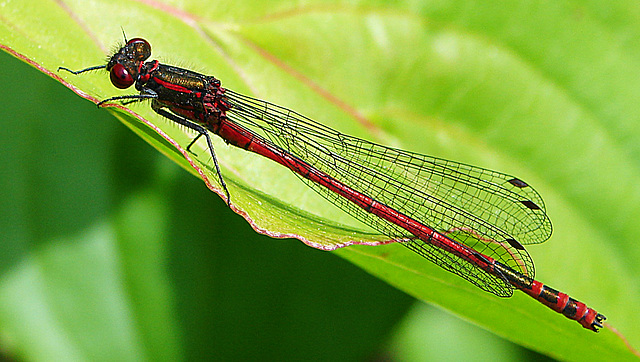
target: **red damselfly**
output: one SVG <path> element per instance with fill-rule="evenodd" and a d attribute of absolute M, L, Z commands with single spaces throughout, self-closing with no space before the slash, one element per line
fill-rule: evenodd
<path fill-rule="evenodd" d="M 597 331 L 606 318 L 584 304 L 535 280 L 533 262 L 522 244 L 542 243 L 550 237 L 552 228 L 541 197 L 533 188 L 520 179 L 501 173 L 473 166 L 383 146 L 340 133 L 291 110 L 223 88 L 218 79 L 181 68 L 165 65 L 156 60 L 147 61 L 151 54 L 150 44 L 145 39 L 135 38 L 125 42 L 106 64 L 75 71 L 65 68 L 58 68 L 76 74 L 101 69 L 109 71 L 112 84 L 123 90 L 134 85 L 139 94 L 112 97 L 99 102 L 98 107 L 113 101 L 128 103 L 150 100 L 152 109 L 159 114 L 196 132 L 196 136 L 187 147 L 187 152 L 201 136 L 205 139 L 221 185 L 230 204 L 230 196 L 218 165 L 209 133 L 217 134 L 229 144 L 264 156 L 291 170 L 310 187 L 354 217 L 441 267 L 462 277 L 484 290 L 502 297 L 510 297 L 514 289 L 518 289 L 590 330 Z"/>

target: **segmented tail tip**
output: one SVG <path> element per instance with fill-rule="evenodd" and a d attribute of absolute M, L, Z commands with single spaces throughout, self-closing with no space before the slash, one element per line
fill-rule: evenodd
<path fill-rule="evenodd" d="M 596 332 L 600 331 L 597 329 L 599 328 L 603 328 L 603 323 L 606 318 L 604 315 L 598 313 L 595 318 L 591 325 L 593 330 Z"/>

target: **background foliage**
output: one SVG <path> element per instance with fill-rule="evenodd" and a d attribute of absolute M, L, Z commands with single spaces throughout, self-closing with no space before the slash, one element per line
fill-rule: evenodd
<path fill-rule="evenodd" d="M 0 42 L 51 72 L 61 65 L 78 68 L 101 63 L 109 46 L 121 37 L 119 25 L 130 35 L 150 39 L 157 59 L 217 75 L 228 87 L 285 105 L 348 133 L 387 144 L 510 172 L 530 182 L 543 194 L 556 230 L 548 244 L 529 248 L 537 264 L 539 279 L 574 295 L 608 316 L 611 324 L 633 344 L 638 345 L 637 235 L 639 150 L 638 103 L 638 6 L 633 2 L 556 2 L 355 2 L 221 2 L 213 4 L 112 1 L 26 3 L 8 0 L 0 10 Z M 212 355 L 231 358 L 313 356 L 323 359 L 363 359 L 391 355 L 403 359 L 424 359 L 449 353 L 473 353 L 490 345 L 509 359 L 521 352 L 481 331 L 420 305 L 407 313 L 413 300 L 330 254 L 317 251 L 292 240 L 276 240 L 256 234 L 198 181 L 146 146 L 106 114 L 19 62 L 2 57 L 3 110 L 1 199 L 3 252 L 0 256 L 0 342 L 5 355 L 29 359 L 174 359 Z M 629 358 L 631 353 L 610 329 L 594 335 L 521 295 L 502 301 L 392 244 L 384 247 L 350 247 L 334 252 L 411 295 L 440 306 L 503 337 L 552 356 L 566 359 Z M 366 231 L 300 185 L 297 179 L 265 161 L 217 143 L 217 149 L 236 204 L 250 215 L 253 224 L 274 232 L 296 234 L 330 245 Z M 122 121 L 185 168 L 191 168 L 174 148 L 125 110 L 115 112 Z M 64 78 L 97 100 L 117 94 L 104 74 Z M 181 143 L 189 135 L 157 117 L 143 104 L 132 109 Z"/>

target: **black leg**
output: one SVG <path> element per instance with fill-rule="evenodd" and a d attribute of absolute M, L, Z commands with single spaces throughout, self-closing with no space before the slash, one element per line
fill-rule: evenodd
<path fill-rule="evenodd" d="M 157 94 L 153 94 L 147 94 L 129 95 L 117 96 L 108 98 L 101 101 L 96 106 L 101 107 L 105 103 L 113 101 L 122 100 L 130 100 L 122 103 L 124 105 L 136 102 L 145 101 L 143 100 L 153 99 L 157 98 Z"/>
<path fill-rule="evenodd" d="M 226 195 L 228 207 L 230 205 L 230 195 L 225 182 L 222 176 L 212 142 L 208 131 L 202 126 L 187 119 L 178 116 L 164 109 L 156 107 L 153 107 L 154 111 L 163 116 L 177 123 L 197 132 L 198 136 L 191 142 L 187 148 L 188 149 L 199 137 L 204 136 L 207 142 L 210 153 L 211 153 L 215 168 L 221 185 Z"/>
<path fill-rule="evenodd" d="M 186 150 L 192 153 L 193 153 L 190 149 L 190 148 L 202 135 L 200 132 L 190 143 L 186 148 Z"/>

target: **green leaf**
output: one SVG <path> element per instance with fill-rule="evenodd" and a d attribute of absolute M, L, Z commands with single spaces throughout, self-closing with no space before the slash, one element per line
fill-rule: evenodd
<path fill-rule="evenodd" d="M 358 3 L 309 1 L 305 3 L 238 1 L 209 4 L 185 3 L 180 8 L 158 2 L 71 2 L 33 5 L 11 2 L 3 7 L 0 44 L 52 76 L 61 78 L 74 90 L 92 101 L 132 92 L 115 90 L 104 72 L 75 76 L 54 72 L 60 66 L 78 69 L 103 63 L 110 46 L 121 38 L 120 25 L 130 37 L 143 37 L 152 43 L 154 58 L 217 76 L 226 87 L 294 109 L 345 133 L 393 146 L 504 171 L 526 179 L 543 195 L 556 231 L 548 244 L 529 248 L 538 268 L 538 279 L 573 295 L 608 316 L 611 327 L 596 336 L 520 294 L 501 300 L 446 272 L 397 245 L 348 247 L 335 252 L 414 297 L 433 303 L 514 342 L 558 358 L 579 359 L 594 356 L 619 359 L 634 356 L 622 339 L 639 346 L 637 305 L 640 300 L 636 262 L 640 249 L 634 241 L 640 233 L 638 180 L 640 148 L 635 140 L 640 136 L 637 77 L 640 49 L 633 41 L 640 32 L 632 17 L 633 1 L 603 5 L 593 2 L 540 4 L 528 2 L 506 5 L 498 1 L 394 2 L 363 1 Z M 374 243 L 384 240 L 305 187 L 293 174 L 258 156 L 228 146 L 216 138 L 216 151 L 236 209 L 256 230 L 277 237 L 295 236 L 313 246 L 330 249 L 355 241 Z M 193 135 L 156 115 L 145 103 L 130 108 L 110 108 L 118 118 L 155 147 L 216 189 L 216 178 L 203 148 L 195 159 L 181 149 Z M 102 229 L 96 226 L 78 237 L 92 240 Z"/>
<path fill-rule="evenodd" d="M 0 354 L 31 360 L 96 360 L 116 357 L 121 360 L 201 359 L 214 354 L 224 360 L 246 359 L 260 355 L 266 359 L 283 360 L 302 353 L 330 361 L 337 358 L 364 359 L 383 343 L 389 330 L 414 300 L 332 254 L 316 251 L 298 242 L 280 242 L 258 234 L 196 179 L 147 145 L 107 113 L 73 94 L 59 83 L 6 54 L 0 52 L 0 83 L 13 86 L 0 88 L 0 121 L 2 125 L 0 155 L 2 174 L 0 192 L 0 237 L 3 241 L 0 260 Z M 360 335 L 359 339 L 345 344 L 343 335 Z"/>

